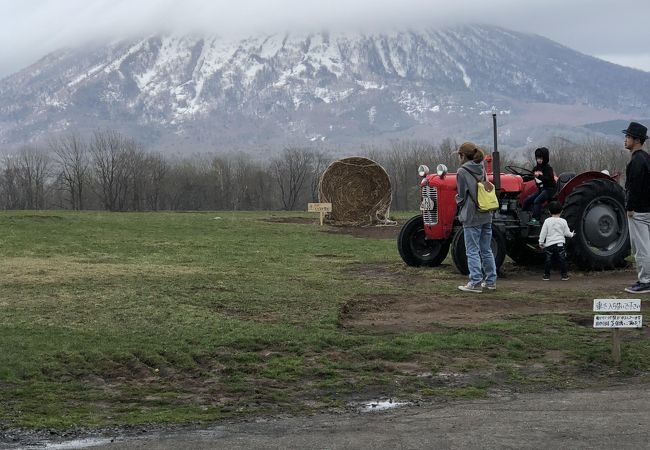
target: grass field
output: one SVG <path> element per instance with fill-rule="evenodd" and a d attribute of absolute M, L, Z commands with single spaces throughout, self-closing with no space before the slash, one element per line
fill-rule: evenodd
<path fill-rule="evenodd" d="M 448 265 L 429 270 L 406 267 L 399 258 L 394 239 L 359 238 L 347 234 L 323 232 L 316 216 L 305 213 L 218 212 L 200 213 L 0 212 L 0 427 L 51 427 L 120 425 L 157 422 L 213 421 L 231 417 L 345 406 L 349 401 L 391 396 L 406 400 L 488 395 L 495 388 L 536 389 L 610 384 L 624 378 L 648 379 L 650 352 L 647 329 L 626 331 L 622 365 L 615 368 L 611 360 L 609 335 L 583 325 L 593 315 L 587 308 L 582 312 L 538 312 L 471 322 L 426 320 L 425 325 L 378 328 L 345 322 L 352 304 L 358 316 L 399 299 L 438 297 L 464 305 L 473 301 L 455 287 L 465 280 Z M 521 292 L 500 291 L 482 294 L 491 302 L 524 302 Z M 584 286 L 568 294 L 586 303 L 605 294 L 598 287 Z M 551 291 L 534 291 L 547 304 L 558 297 Z"/>

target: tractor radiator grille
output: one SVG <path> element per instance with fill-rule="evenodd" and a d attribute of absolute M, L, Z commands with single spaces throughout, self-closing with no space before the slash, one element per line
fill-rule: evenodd
<path fill-rule="evenodd" d="M 423 186 L 421 192 L 422 197 L 422 201 L 421 210 L 424 224 L 429 225 L 436 225 L 438 222 L 438 201 L 437 190 L 435 187 L 427 186 Z M 427 208 L 423 207 L 427 204 Z"/>

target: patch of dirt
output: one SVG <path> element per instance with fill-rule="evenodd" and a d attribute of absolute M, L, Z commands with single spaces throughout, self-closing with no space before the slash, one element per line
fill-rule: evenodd
<path fill-rule="evenodd" d="M 545 355 L 545 359 L 553 363 L 560 363 L 566 360 L 567 356 L 566 352 L 559 350 L 548 350 Z"/>
<path fill-rule="evenodd" d="M 544 314 L 571 314 L 578 325 L 592 326 L 593 298 L 630 298 L 622 289 L 633 282 L 636 274 L 631 270 L 571 274 L 570 281 L 560 281 L 557 275 L 550 281 L 541 281 L 541 273 L 528 271 L 508 272 L 497 283 L 497 290 L 478 294 L 458 292 L 458 295 L 438 295 L 435 291 L 435 282 L 431 282 L 431 291 L 414 296 L 379 294 L 355 297 L 342 305 L 339 314 L 339 324 L 345 328 L 362 328 L 380 332 L 427 331 L 439 330 L 447 325 L 475 324 L 516 317 Z M 357 268 L 358 273 L 366 278 L 383 278 L 392 276 L 401 283 L 407 282 L 408 275 L 391 272 L 388 267 Z M 462 284 L 467 280 L 459 273 L 457 284 Z M 419 277 L 412 282 L 422 283 Z M 449 285 L 450 280 L 439 280 Z M 507 291 L 507 296 L 499 295 Z M 586 289 L 591 294 L 585 295 Z"/>
<path fill-rule="evenodd" d="M 558 299 L 552 302 L 521 299 L 496 299 L 491 295 L 484 297 L 473 296 L 465 298 L 424 295 L 416 298 L 399 296 L 376 295 L 372 297 L 355 298 L 343 305 L 340 317 L 342 327 L 354 327 L 371 328 L 378 331 L 398 332 L 403 331 L 437 331 L 445 324 L 475 324 L 513 317 L 539 314 L 581 312 L 590 309 L 590 303 L 584 300 Z"/>
<path fill-rule="evenodd" d="M 5 216 L 1 219 L 14 220 L 27 220 L 31 221 L 40 220 L 42 221 L 47 220 L 62 220 L 64 217 L 55 215 L 28 214 L 23 215 L 17 215 Z"/>
<path fill-rule="evenodd" d="M 321 231 L 326 233 L 339 234 L 345 234 L 360 238 L 379 239 L 396 239 L 402 226 L 404 221 L 398 221 L 391 225 L 357 226 L 336 226 L 328 224 L 324 224 Z M 319 217 L 314 215 L 314 218 L 298 217 L 273 217 L 263 220 L 272 223 L 308 224 L 315 225 L 319 225 Z"/>
<path fill-rule="evenodd" d="M 281 223 L 304 224 L 310 224 L 319 223 L 319 219 L 317 216 L 315 219 L 302 217 L 272 217 L 264 220 L 265 222 L 276 223 Z"/>
<path fill-rule="evenodd" d="M 387 281 L 398 284 L 411 283 L 421 283 L 424 278 L 415 276 L 411 273 L 407 273 L 402 269 L 405 267 L 400 264 L 395 265 L 381 264 L 353 264 L 349 267 L 344 269 L 342 273 L 355 277 L 359 277 L 365 279 L 374 279 Z M 422 275 L 426 275 L 426 269 L 422 274 Z"/>
<path fill-rule="evenodd" d="M 324 232 L 338 234 L 348 234 L 358 238 L 381 239 L 397 239 L 397 237 L 401 228 L 402 224 L 398 222 L 396 225 L 388 225 L 362 226 L 357 227 L 353 226 L 328 226 L 322 231 Z"/>

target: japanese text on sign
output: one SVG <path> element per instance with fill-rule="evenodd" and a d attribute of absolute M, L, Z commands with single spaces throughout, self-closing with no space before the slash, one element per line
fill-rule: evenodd
<path fill-rule="evenodd" d="M 642 328 L 642 315 L 595 315 L 593 328 Z"/>
<path fill-rule="evenodd" d="M 308 212 L 331 212 L 332 210 L 332 204 L 330 203 L 308 203 Z"/>
<path fill-rule="evenodd" d="M 593 311 L 602 312 L 636 312 L 641 310 L 641 303 L 640 299 L 594 299 L 593 307 Z"/>

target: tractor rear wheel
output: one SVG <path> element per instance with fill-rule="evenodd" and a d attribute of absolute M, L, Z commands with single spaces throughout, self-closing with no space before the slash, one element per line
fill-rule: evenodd
<path fill-rule="evenodd" d="M 432 240 L 426 239 L 422 215 L 418 215 L 408 220 L 401 229 L 397 241 L 399 253 L 402 258 L 407 265 L 416 267 L 423 266 L 439 266 L 448 254 L 450 243 L 450 239 Z"/>
<path fill-rule="evenodd" d="M 453 262 L 457 269 L 461 274 L 468 275 L 469 273 L 464 236 L 463 228 L 459 228 L 452 239 L 451 248 Z M 505 238 L 501 232 L 496 227 L 492 226 L 492 234 L 491 247 L 495 260 L 497 272 L 505 260 L 506 253 L 506 245 Z"/>
<path fill-rule="evenodd" d="M 571 258 L 579 267 L 588 270 L 601 270 L 622 267 L 626 264 L 625 259 L 629 254 L 630 248 L 627 217 L 624 205 L 624 191 L 620 185 L 608 179 L 594 179 L 575 188 L 566 198 L 562 215 L 567 221 L 570 229 L 575 231 L 575 236 L 566 247 Z"/>

